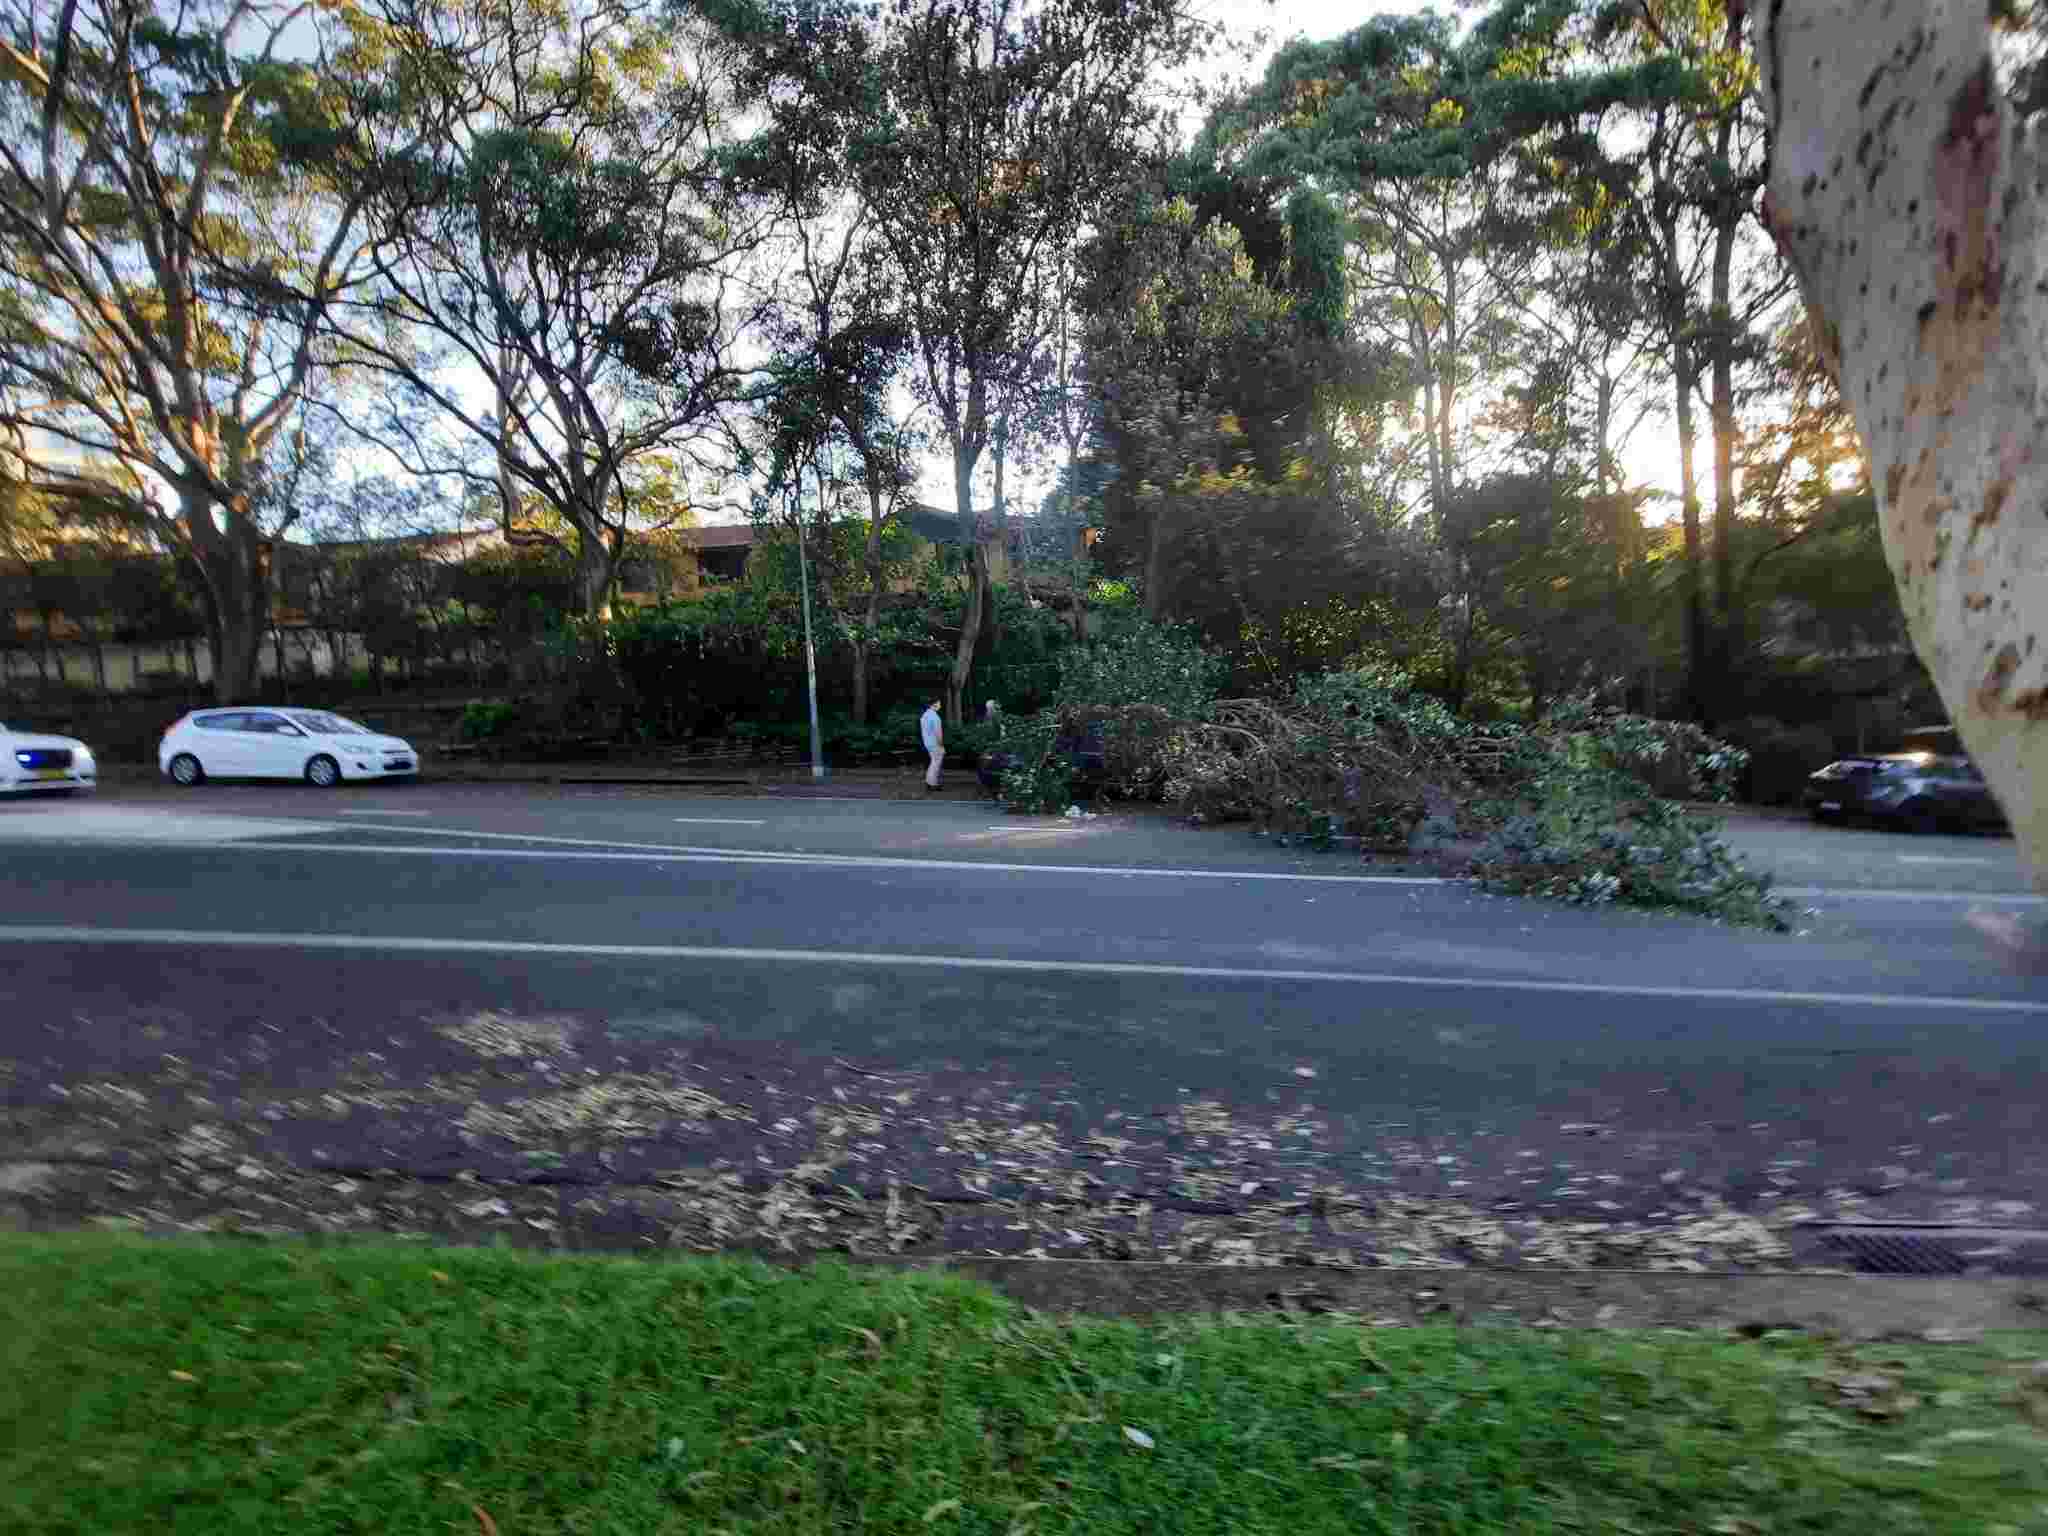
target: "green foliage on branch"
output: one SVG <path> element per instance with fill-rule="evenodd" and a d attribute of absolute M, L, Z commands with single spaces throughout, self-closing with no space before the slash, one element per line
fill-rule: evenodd
<path fill-rule="evenodd" d="M 1018 758 L 1002 787 L 1013 809 L 1053 809 L 1054 734 L 1097 719 L 1123 733 L 1111 755 L 1113 779 L 1127 786 L 1156 785 L 1194 821 L 1256 820 L 1275 830 L 1326 844 L 1341 834 L 1446 858 L 1494 890 L 1541 895 L 1594 906 L 1612 903 L 1691 912 L 1780 931 L 1788 929 L 1787 904 L 1769 894 L 1769 878 L 1744 869 L 1707 821 L 1678 800 L 1726 801 L 1748 755 L 1692 726 L 1602 708 L 1586 697 L 1569 698 L 1539 724 L 1473 722 L 1456 714 L 1396 668 L 1371 667 L 1304 678 L 1288 700 L 1219 700 L 1194 692 L 1196 707 L 1181 712 L 1122 701 L 1119 708 L 1090 710 L 1063 693 L 1063 712 L 1019 724 L 1004 743 Z M 1075 665 L 1084 678 L 1132 670 L 1130 657 L 1168 649 L 1154 631 Z"/>
<path fill-rule="evenodd" d="M 1056 711 L 1049 710 L 1005 722 L 1000 746 L 1009 758 L 999 780 L 999 794 L 1008 812 L 1015 814 L 1058 814 L 1074 802 L 1074 777 L 1071 763 L 1054 749 L 1060 730 Z"/>
<path fill-rule="evenodd" d="M 1538 730 L 1517 733 L 1510 777 L 1474 807 L 1476 818 L 1491 829 L 1471 868 L 1489 890 L 1556 897 L 1581 905 L 1623 904 L 1693 912 L 1781 932 L 1789 929 L 1789 902 L 1770 895 L 1770 876 L 1745 869 L 1708 818 L 1656 793 L 1655 779 L 1676 770 L 1691 798 L 1725 802 L 1748 754 L 1690 725 L 1645 719 L 1573 699 Z"/>
<path fill-rule="evenodd" d="M 1121 621 L 1110 635 L 1092 644 L 1070 650 L 1061 656 L 1057 706 L 1064 710 L 1111 710 L 1133 705 L 1152 705 L 1179 720 L 1202 719 L 1226 676 L 1227 663 L 1185 632 L 1132 618 Z"/>
<path fill-rule="evenodd" d="M 1010 810 L 1022 813 L 1063 810 L 1072 802 L 1074 779 L 1071 762 L 1059 742 L 1098 742 L 1105 758 L 1104 788 L 1120 796 L 1145 796 L 1158 789 L 1162 749 L 1179 722 L 1205 719 L 1227 670 L 1227 663 L 1185 632 L 1119 614 L 1106 637 L 1060 654 L 1058 689 L 1053 703 L 1033 716 L 1005 721 L 1002 749 L 1010 758 L 1000 780 L 1000 796 Z"/>

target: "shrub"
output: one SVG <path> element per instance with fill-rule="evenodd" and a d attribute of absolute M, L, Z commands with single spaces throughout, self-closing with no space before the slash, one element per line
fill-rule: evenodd
<path fill-rule="evenodd" d="M 489 740 L 503 735 L 519 717 L 519 704 L 508 700 L 473 700 L 466 705 L 459 723 L 459 732 L 463 739 L 471 741 Z"/>
<path fill-rule="evenodd" d="M 998 778 L 998 793 L 1008 811 L 1019 814 L 1058 813 L 1072 803 L 1073 787 L 1072 764 L 1053 748 L 1061 731 L 1054 711 L 1042 711 L 1034 716 L 1012 718 L 1002 723 L 1001 748 L 1008 758 Z"/>
<path fill-rule="evenodd" d="M 1369 841 L 1467 846 L 1471 871 L 1490 889 L 1550 896 L 1585 904 L 1619 903 L 1697 912 L 1783 931 L 1787 904 L 1769 895 L 1769 878 L 1744 869 L 1707 822 L 1657 794 L 1660 778 L 1679 783 L 1691 797 L 1725 801 L 1747 755 L 1691 726 L 1602 709 L 1588 699 L 1570 699 L 1539 726 L 1464 722 L 1396 671 L 1377 669 L 1304 680 L 1287 704 L 1231 700 L 1215 705 L 1212 720 L 1180 726 L 1166 748 L 1169 796 L 1199 820 L 1254 817 L 1273 827 L 1324 842 L 1339 822 Z"/>
<path fill-rule="evenodd" d="M 1745 719 L 1728 728 L 1729 737 L 1749 750 L 1750 763 L 1744 786 L 1745 798 L 1760 804 L 1797 804 L 1807 776 L 1836 755 L 1833 734 L 1818 725 L 1790 726 L 1768 716 Z"/>
<path fill-rule="evenodd" d="M 1067 710 L 1092 709 L 1106 712 L 1132 705 L 1151 706 L 1178 720 L 1204 719 L 1227 673 L 1228 662 L 1205 649 L 1198 640 L 1181 631 L 1134 618 L 1118 621 L 1102 639 L 1060 653 L 1057 707 Z"/>
<path fill-rule="evenodd" d="M 1643 907 L 1689 911 L 1780 931 L 1789 930 L 1788 902 L 1770 895 L 1770 876 L 1746 870 L 1708 820 L 1657 794 L 1651 776 L 1666 769 L 1680 769 L 1691 797 L 1725 802 L 1747 763 L 1747 754 L 1688 724 L 1650 720 L 1575 700 L 1555 714 L 1544 732 L 1530 732 L 1513 756 L 1517 772 L 1475 808 L 1491 831 L 1473 861 L 1473 871 L 1489 890 L 1547 895 L 1590 906 L 1616 901 Z"/>

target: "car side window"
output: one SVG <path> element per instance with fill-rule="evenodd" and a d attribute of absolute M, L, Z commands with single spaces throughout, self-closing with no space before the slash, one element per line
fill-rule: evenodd
<path fill-rule="evenodd" d="M 193 723 L 197 729 L 212 731 L 237 731 L 243 728 L 242 723 L 246 717 L 235 713 L 227 713 L 196 717 Z"/>
<path fill-rule="evenodd" d="M 284 736 L 294 736 L 302 734 L 297 727 L 291 725 L 280 716 L 265 714 L 253 714 L 243 718 L 248 722 L 243 728 L 267 735 Z"/>

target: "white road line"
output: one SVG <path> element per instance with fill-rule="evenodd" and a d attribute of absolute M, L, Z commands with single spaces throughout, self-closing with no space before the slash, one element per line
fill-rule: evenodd
<path fill-rule="evenodd" d="M 1084 830 L 1080 823 L 1071 825 L 1035 826 L 1002 825 L 986 827 L 987 832 L 1014 834 L 1027 833 L 1059 833 Z"/>
<path fill-rule="evenodd" d="M 241 838 L 203 837 L 195 830 L 175 839 L 179 847 L 234 851 L 336 853 L 486 858 L 574 858 L 599 861 L 751 864 L 792 864 L 800 866 L 1068 875 L 1128 876 L 1179 879 L 1406 887 L 1467 887 L 1471 882 L 1455 878 L 1423 876 L 1376 876 L 1144 866 L 1104 866 L 785 852 L 474 831 L 436 827 L 405 828 L 406 835 L 456 837 L 545 845 L 539 848 L 452 848 L 272 840 L 352 829 L 312 822 L 262 822 L 208 817 L 250 828 Z M 1777 886 L 1774 893 L 1802 901 L 1861 901 L 1981 904 L 2028 907 L 2048 905 L 2048 897 L 2019 893 L 1874 889 L 1850 887 Z M 68 836 L 54 828 L 27 841 L 80 846 L 139 846 L 157 839 L 139 835 L 129 842 L 117 838 Z M 5 827 L 0 827 L 0 845 L 8 841 Z"/>
<path fill-rule="evenodd" d="M 941 860 L 785 852 L 640 844 L 534 848 L 467 848 L 267 841 L 221 842 L 221 851 L 300 852 L 492 859 L 575 859 L 597 861 L 660 863 L 753 864 L 828 868 L 1064 874 L 1274 882 L 1302 882 L 1372 886 L 1445 886 L 1465 883 L 1436 877 L 1359 876 L 1145 867 L 1030 864 L 974 860 Z"/>
<path fill-rule="evenodd" d="M 170 929 L 108 929 L 63 925 L 39 926 L 0 926 L 0 944 L 66 943 L 107 947 L 131 946 L 403 953 L 525 955 L 544 957 L 701 961 L 838 966 L 899 970 L 954 970 L 1033 974 L 1072 974 L 1226 981 L 1291 982 L 1546 994 L 1905 1009 L 1916 1008 L 2004 1014 L 2048 1015 L 2048 1001 L 1735 988 L 1709 988 L 1390 973 L 1179 965 L 1175 964 L 724 946 L 595 944 L 392 935 L 298 934 Z"/>
<path fill-rule="evenodd" d="M 757 819 L 677 817 L 672 819 L 675 823 L 747 826 L 766 826 L 766 820 Z"/>
<path fill-rule="evenodd" d="M 413 809 L 358 809 L 340 811 L 333 813 L 341 816 L 378 817 L 426 817 L 435 813 L 429 811 Z"/>
<path fill-rule="evenodd" d="M 1773 893 L 1797 900 L 1861 900 L 1907 902 L 1985 903 L 2003 905 L 2035 906 L 2048 904 L 2048 897 L 2024 893 L 1959 891 L 1899 890 L 1872 888 L 1835 888 L 1776 886 Z"/>
<path fill-rule="evenodd" d="M 1895 856 L 1899 862 L 1909 864 L 1932 865 L 1988 865 L 1995 861 L 1986 857 L 1899 854 Z"/>

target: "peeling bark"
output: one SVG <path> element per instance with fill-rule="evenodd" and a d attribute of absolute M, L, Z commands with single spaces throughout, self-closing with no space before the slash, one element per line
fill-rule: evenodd
<path fill-rule="evenodd" d="M 1755 8 L 1755 39 L 1775 133 L 1763 217 L 1793 269 L 1864 439 L 1878 495 L 1884 542 L 1913 636 L 1963 741 L 2006 807 L 2038 887 L 2048 888 L 2048 648 L 2038 643 L 2048 615 L 2048 459 L 2036 450 L 2048 433 L 2048 271 L 2044 271 L 2041 216 L 2047 173 L 2035 127 L 2017 122 L 1996 81 L 1984 0 L 1772 0 Z"/>

